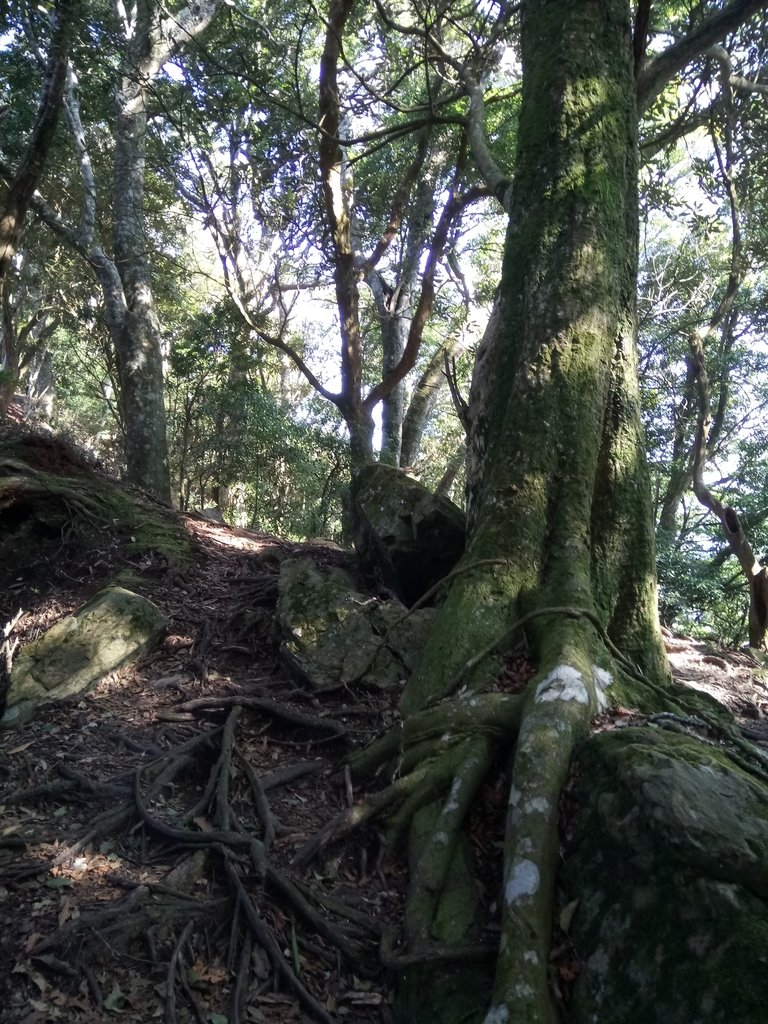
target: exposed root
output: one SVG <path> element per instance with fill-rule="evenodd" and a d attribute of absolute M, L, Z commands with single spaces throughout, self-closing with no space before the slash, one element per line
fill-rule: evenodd
<path fill-rule="evenodd" d="M 340 738 L 347 735 L 348 729 L 344 724 L 331 719 L 300 712 L 284 704 L 255 697 L 238 696 L 229 696 L 197 698 L 175 705 L 167 711 L 158 713 L 158 718 L 168 721 L 189 721 L 189 713 L 206 710 L 215 710 L 237 706 L 258 711 L 294 727 L 299 727 Z"/>
<path fill-rule="evenodd" d="M 449 793 L 436 817 L 431 844 L 424 844 L 421 854 L 412 867 L 406 925 L 410 946 L 419 950 L 432 942 L 431 925 L 468 815 L 476 800 L 479 789 L 490 768 L 495 752 L 495 746 L 487 735 L 464 740 L 457 752 L 458 766 L 454 773 Z"/>
<path fill-rule="evenodd" d="M 265 949 L 276 972 L 280 974 L 312 1016 L 323 1024 L 335 1024 L 334 1020 L 320 1003 L 305 987 L 291 967 L 272 933 L 259 914 L 253 899 L 247 892 L 235 868 L 231 862 L 229 850 L 220 846 L 218 850 L 222 857 L 223 864 L 237 896 L 238 903 L 244 912 L 249 927 L 258 943 Z"/>
<path fill-rule="evenodd" d="M 345 809 L 329 822 L 298 851 L 293 862 L 295 866 L 305 866 L 330 843 L 346 836 L 387 809 L 415 793 L 427 793 L 428 800 L 433 786 L 445 785 L 446 778 L 439 765 L 426 763 L 403 778 L 398 779 L 384 790 L 373 795 L 364 802 Z"/>
<path fill-rule="evenodd" d="M 36 944 L 31 953 L 36 956 L 49 951 L 75 949 L 78 957 L 86 956 L 89 948 L 106 942 L 118 948 L 154 929 L 164 928 L 195 918 L 215 919 L 216 914 L 222 912 L 224 905 L 199 900 L 185 894 L 173 896 L 166 892 L 161 895 L 155 887 L 140 885 L 123 900 L 97 910 L 86 913 L 62 925 L 53 933 Z"/>
<path fill-rule="evenodd" d="M 336 722 L 297 713 L 261 699 L 187 701 L 187 710 L 227 710 L 223 725 L 200 732 L 134 769 L 132 779 L 124 773 L 101 782 L 64 767 L 65 780 L 14 795 L 18 802 L 57 796 L 74 802 L 118 799 L 118 803 L 95 817 L 84 834 L 58 855 L 55 862 L 66 863 L 91 843 L 115 833 L 141 829 L 144 843 L 168 843 L 187 853 L 164 880 L 149 886 L 119 875 L 110 877 L 113 884 L 129 891 L 124 898 L 65 922 L 35 946 L 31 954 L 65 964 L 70 977 L 89 972 L 88 958 L 107 949 L 116 953 L 141 937 L 149 943 L 152 958 L 165 965 L 166 988 L 165 1019 L 172 1023 L 180 1019 L 182 998 L 199 1021 L 206 1021 L 206 1011 L 187 981 L 188 951 L 199 945 L 200 930 L 230 918 L 230 958 L 236 977 L 231 997 L 232 1021 L 242 1021 L 251 979 L 253 942 L 265 950 L 273 969 L 313 1019 L 329 1024 L 334 1020 L 300 978 L 283 950 L 285 937 L 278 938 L 257 904 L 268 897 L 287 910 L 360 970 L 380 939 L 380 930 L 369 917 L 326 896 L 302 889 L 269 862 L 269 847 L 281 828 L 270 808 L 267 792 L 312 772 L 324 763 L 316 760 L 285 766 L 260 778 L 238 745 L 238 729 L 245 712 L 253 708 L 325 737 L 342 737 L 347 729 Z M 177 810 L 170 822 L 163 816 L 167 792 L 187 787 L 190 770 L 199 774 L 201 754 L 210 764 L 201 793 L 186 810 Z M 254 801 L 253 827 L 245 825 L 241 812 L 243 792 Z M 239 815 L 233 810 L 233 776 L 240 772 Z M 204 880 L 209 891 L 212 882 L 220 887 L 208 897 L 195 898 Z M 223 867 L 223 876 L 210 878 L 215 865 Z"/>
<path fill-rule="evenodd" d="M 559 799 L 577 741 L 585 734 L 592 715 L 600 708 L 601 686 L 586 658 L 571 656 L 533 683 L 516 747 L 506 829 L 502 902 L 502 929 L 492 1001 L 486 1022 L 498 1021 L 499 1008 L 506 1010 L 509 1019 L 523 1019 L 534 1024 L 555 1024 L 557 1017 L 550 994 L 547 972 L 559 843 L 558 828 Z"/>
<path fill-rule="evenodd" d="M 465 695 L 455 700 L 442 703 L 411 715 L 397 728 L 392 729 L 363 750 L 352 755 L 349 760 L 355 778 L 366 778 L 399 760 L 398 768 L 407 770 L 411 752 L 421 747 L 421 754 L 430 747 L 435 754 L 439 742 L 455 742 L 479 732 L 499 738 L 517 730 L 522 708 L 522 696 L 516 694 L 487 693 Z"/>

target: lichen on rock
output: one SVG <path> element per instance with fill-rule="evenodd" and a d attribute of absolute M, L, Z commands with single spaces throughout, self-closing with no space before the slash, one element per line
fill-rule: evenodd
<path fill-rule="evenodd" d="M 106 676 L 134 660 L 151 648 L 166 627 L 166 617 L 147 599 L 120 587 L 110 587 L 101 591 L 74 615 L 62 619 L 22 651 L 13 667 L 5 712 L 0 722 L 2 727 L 19 725 L 28 720 L 41 705 L 91 690 Z"/>

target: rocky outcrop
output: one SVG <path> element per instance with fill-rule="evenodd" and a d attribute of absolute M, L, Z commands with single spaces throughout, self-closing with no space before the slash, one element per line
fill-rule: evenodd
<path fill-rule="evenodd" d="M 717 751 L 688 738 L 634 727 L 597 736 L 586 745 L 579 758 L 575 846 L 567 860 L 565 880 L 569 898 L 576 901 L 571 933 L 582 965 L 574 990 L 573 1020 L 578 1024 L 599 1020 L 603 1024 L 721 1024 L 765 1020 L 768 994 L 768 788 Z"/>
<path fill-rule="evenodd" d="M 13 666 L 4 714 L 0 722 L 1 727 L 15 726 L 28 720 L 40 706 L 88 691 L 107 675 L 128 664 L 150 649 L 165 629 L 166 621 L 162 613 L 148 600 L 120 587 L 111 587 L 100 592 L 75 615 L 62 619 L 37 640 L 25 647 Z"/>
<path fill-rule="evenodd" d="M 445 497 L 436 496 L 421 484 L 404 473 L 386 465 L 376 464 L 365 467 L 353 482 L 351 495 L 354 541 L 363 567 L 378 576 L 409 606 L 455 567 L 464 550 L 465 538 L 465 518 L 461 510 Z"/>
<path fill-rule="evenodd" d="M 379 686 L 389 686 L 405 680 L 410 673 L 425 641 L 432 615 L 431 610 L 421 610 L 405 617 L 406 608 L 396 600 L 383 600 L 359 593 L 350 574 L 338 567 L 320 567 L 307 556 L 283 562 L 279 578 L 276 622 L 282 656 L 313 688 L 322 689 L 359 682 Z"/>

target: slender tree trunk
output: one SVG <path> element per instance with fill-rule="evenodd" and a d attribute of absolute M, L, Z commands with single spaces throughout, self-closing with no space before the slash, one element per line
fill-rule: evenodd
<path fill-rule="evenodd" d="M 0 300 L 5 292 L 6 280 L 21 237 L 27 213 L 42 174 L 60 114 L 64 93 L 69 48 L 74 34 L 80 0 L 59 0 L 53 16 L 54 28 L 37 118 L 25 152 L 0 206 Z M 19 378 L 20 367 L 15 327 L 12 322 L 10 304 L 3 303 L 3 322 L 0 337 L 0 417 L 5 417 Z"/>
<path fill-rule="evenodd" d="M 451 456 L 440 480 L 435 490 L 435 495 L 443 495 L 450 498 L 456 478 L 459 472 L 466 460 L 466 446 L 463 441 Z"/>
<path fill-rule="evenodd" d="M 350 463 L 353 476 L 358 470 L 374 461 L 373 445 L 374 425 L 372 416 L 368 409 L 361 402 L 356 404 L 346 404 L 340 407 L 343 416 L 349 432 L 350 440 Z"/>
<path fill-rule="evenodd" d="M 74 32 L 80 0 L 59 0 L 53 15 L 54 30 L 47 62 L 42 93 L 36 121 L 24 155 L 0 207 L 0 291 L 20 239 L 26 215 L 43 171 L 61 109 L 64 91 L 69 48 Z"/>
<path fill-rule="evenodd" d="M 0 281 L 0 325 L 0 417 L 4 417 L 7 413 L 18 382 L 20 369 L 16 327 L 14 321 L 12 308 L 7 292 Z"/>
<path fill-rule="evenodd" d="M 404 381 L 400 380 L 382 401 L 382 444 L 380 458 L 381 462 L 396 467 L 400 465 L 403 421 L 405 401 Z M 385 379 L 394 369 L 400 361 L 404 352 L 410 326 L 410 300 L 399 304 L 394 313 L 381 323 L 383 352 L 382 367 L 382 375 Z"/>
<path fill-rule="evenodd" d="M 139 60 L 132 56 L 130 62 L 134 72 L 132 77 L 125 73 L 118 91 L 115 133 L 115 175 L 113 199 L 113 242 L 116 266 L 122 283 L 126 310 L 120 330 L 114 333 L 125 435 L 128 479 L 167 500 L 171 498 L 164 399 L 161 334 L 152 290 L 144 222 L 145 154 L 147 122 L 147 91 Z"/>
<path fill-rule="evenodd" d="M 423 436 L 434 410 L 440 390 L 447 384 L 444 369 L 446 355 L 449 359 L 459 356 L 463 350 L 463 346 L 456 338 L 440 346 L 430 360 L 416 385 L 403 421 L 400 465 L 411 466 L 417 461 Z"/>
<path fill-rule="evenodd" d="M 640 419 L 635 348 L 635 297 L 637 258 L 637 115 L 627 0 L 531 0 L 522 7 L 523 93 L 511 214 L 499 299 L 478 356 L 470 400 L 469 547 L 401 704 L 406 723 L 462 685 L 473 690 L 491 682 L 501 665 L 498 653 L 478 662 L 477 654 L 505 637 L 516 616 L 530 616 L 524 631 L 539 670 L 523 697 L 519 737 L 512 721 L 500 749 L 514 750 L 508 833 L 505 844 L 501 944 L 489 1008 L 487 975 L 461 960 L 460 950 L 478 937 L 466 856 L 459 825 L 472 804 L 477 767 L 490 759 L 481 730 L 462 741 L 448 801 L 416 813 L 409 849 L 412 882 L 406 916 L 409 953 L 426 953 L 434 943 L 454 948 L 458 960 L 448 969 L 424 964 L 406 969 L 400 978 L 400 1019 L 439 1022 L 478 1020 L 552 1024 L 558 1018 L 549 996 L 547 966 L 558 850 L 557 803 L 573 750 L 602 700 L 603 689 L 621 676 L 606 639 L 655 681 L 667 672 L 657 619 L 652 508 Z M 447 732 L 439 761 L 447 765 L 455 738 Z"/>

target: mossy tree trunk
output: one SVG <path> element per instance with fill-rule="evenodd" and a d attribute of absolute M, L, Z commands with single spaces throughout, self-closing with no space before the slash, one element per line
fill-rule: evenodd
<path fill-rule="evenodd" d="M 411 828 L 409 855 L 413 880 L 406 919 L 410 965 L 401 974 L 399 1019 L 414 1021 L 553 1022 L 558 1018 L 549 995 L 547 971 L 557 853 L 557 806 L 573 750 L 612 682 L 627 686 L 611 652 L 617 649 L 651 679 L 662 680 L 667 671 L 657 618 L 652 510 L 640 420 L 635 347 L 635 300 L 637 257 L 637 113 L 629 12 L 626 0 L 532 0 L 522 6 L 523 95 L 513 199 L 499 299 L 477 360 L 470 401 L 471 427 L 468 479 L 470 534 L 467 554 L 442 608 L 419 669 L 406 688 L 402 706 L 406 723 L 449 695 L 459 682 L 476 692 L 497 673 L 499 654 L 477 662 L 476 656 L 525 614 L 528 644 L 539 670 L 521 698 L 521 723 L 489 741 L 487 729 L 460 736 L 446 730 L 434 747 L 442 772 L 450 762 L 454 779 L 446 802 L 418 810 Z M 508 759 L 512 775 L 502 887 L 502 936 L 491 990 L 487 974 L 461 952 L 479 941 L 476 888 L 467 882 L 467 850 L 461 827 L 484 769 L 497 757 Z"/>

